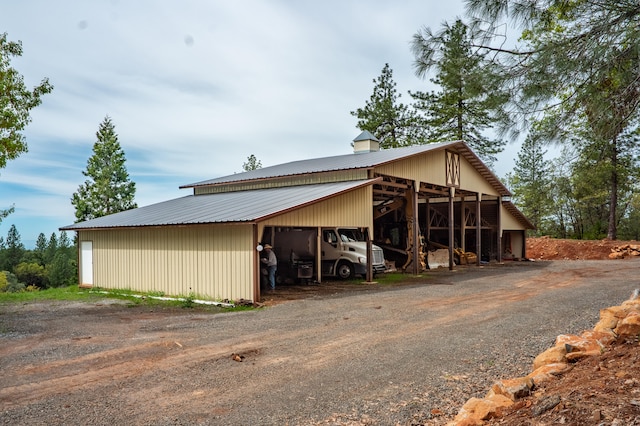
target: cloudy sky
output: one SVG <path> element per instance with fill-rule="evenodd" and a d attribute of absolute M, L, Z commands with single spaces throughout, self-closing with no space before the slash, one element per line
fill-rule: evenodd
<path fill-rule="evenodd" d="M 252 153 L 266 166 L 302 159 L 351 153 L 351 141 L 360 133 L 350 112 L 365 104 L 385 63 L 390 63 L 402 102 L 409 103 L 408 90 L 429 90 L 429 83 L 414 76 L 409 43 L 413 34 L 424 26 L 435 28 L 464 14 L 463 0 L 325 0 L 237 0 L 93 0 L 30 0 L 4 2 L 0 16 L 0 33 L 6 32 L 10 41 L 23 41 L 23 56 L 12 61 L 31 88 L 47 76 L 55 88 L 32 113 L 33 120 L 25 132 L 30 150 L 0 171 L 0 209 L 15 205 L 15 212 L 0 224 L 0 236 L 5 236 L 14 223 L 28 248 L 41 231 L 47 236 L 75 220 L 70 198 L 84 180 L 82 175 L 96 139 L 95 134 L 106 115 L 111 117 L 126 157 L 129 174 L 137 186 L 136 201 L 141 206 L 189 194 L 178 186 L 238 172 Z M 510 169 L 517 148 L 510 144 L 496 167 L 500 176 Z"/>

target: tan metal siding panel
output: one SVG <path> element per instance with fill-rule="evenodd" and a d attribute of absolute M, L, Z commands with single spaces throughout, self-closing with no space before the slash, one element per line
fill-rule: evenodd
<path fill-rule="evenodd" d="M 94 273 L 95 277 L 94 286 L 115 289 L 128 289 L 144 292 L 162 292 L 167 295 L 184 296 L 194 293 L 199 296 L 220 299 L 253 299 L 253 263 L 254 251 L 251 225 L 232 226 L 217 225 L 213 226 L 202 226 L 147 228 L 120 230 L 80 231 L 80 240 L 93 240 Z"/>
<path fill-rule="evenodd" d="M 504 206 L 500 206 L 501 210 L 501 221 L 502 229 L 499 231 L 508 230 L 525 230 L 525 227 L 515 218 L 512 215 Z"/>
<path fill-rule="evenodd" d="M 260 223 L 260 233 L 264 226 L 308 226 L 312 227 L 321 226 L 346 226 L 369 227 L 373 227 L 372 189 L 371 185 L 366 187 L 333 197 L 310 206 L 295 210 L 264 221 Z"/>
<path fill-rule="evenodd" d="M 461 169 L 460 174 L 460 189 L 471 191 L 478 193 L 493 195 L 497 196 L 500 195 L 494 187 L 478 173 L 476 169 L 463 158 L 461 158 L 460 165 Z"/>
<path fill-rule="evenodd" d="M 375 172 L 396 177 L 439 185 L 445 186 L 445 162 L 444 151 L 439 151 L 435 152 L 431 152 L 398 161 L 375 168 Z"/>
<path fill-rule="evenodd" d="M 431 184 L 446 186 L 445 150 L 442 151 L 430 152 L 418 156 L 412 157 L 389 164 L 378 167 L 374 171 L 378 173 Z M 469 191 L 478 192 L 485 194 L 499 195 L 495 189 L 490 185 L 464 157 L 461 157 L 460 162 L 461 171 L 460 182 L 460 189 Z"/>

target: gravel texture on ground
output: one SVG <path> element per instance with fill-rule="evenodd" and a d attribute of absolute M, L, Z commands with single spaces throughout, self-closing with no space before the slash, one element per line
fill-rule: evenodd
<path fill-rule="evenodd" d="M 250 311 L 216 314 L 199 310 L 133 307 L 107 301 L 89 303 L 53 302 L 0 305 L 0 425 L 120 424 L 163 425 L 442 425 L 451 419 L 471 396 L 483 397 L 495 380 L 529 374 L 533 358 L 552 345 L 556 336 L 591 329 L 598 320 L 599 309 L 622 303 L 638 285 L 637 274 L 640 258 L 621 261 L 510 262 L 500 265 L 460 267 L 453 272 L 443 269 L 423 274 L 420 280 L 392 286 L 357 284 L 357 290 L 312 295 L 296 301 L 273 295 L 267 307 Z M 242 362 L 232 360 L 236 353 Z"/>

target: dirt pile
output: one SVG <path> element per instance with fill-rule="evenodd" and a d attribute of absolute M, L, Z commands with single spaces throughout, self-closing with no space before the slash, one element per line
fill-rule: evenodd
<path fill-rule="evenodd" d="M 540 237 L 536 238 L 527 238 L 526 247 L 526 252 L 527 258 L 534 260 L 599 260 L 610 259 L 609 255 L 613 252 L 618 250 L 622 247 L 640 244 L 636 241 L 602 240 L 582 240 L 558 239 L 547 237 Z"/>

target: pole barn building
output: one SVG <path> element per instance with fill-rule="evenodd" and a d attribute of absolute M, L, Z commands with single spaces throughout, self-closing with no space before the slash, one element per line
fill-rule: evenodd
<path fill-rule="evenodd" d="M 456 254 L 473 252 L 473 263 L 525 258 L 525 231 L 534 227 L 509 200 L 510 192 L 464 142 L 458 141 L 380 150 L 377 139 L 366 131 L 354 140 L 354 154 L 291 162 L 182 186 L 194 191 L 187 196 L 66 226 L 60 230 L 77 231 L 79 248 L 79 278 L 81 286 L 163 293 L 169 295 L 193 295 L 217 299 L 260 301 L 261 270 L 258 245 L 270 242 L 275 230 L 300 228 L 316 230 L 320 249 L 320 230 L 324 227 L 358 228 L 375 244 L 384 249 L 385 258 L 394 258 L 398 268 L 414 274 L 431 266 L 424 253 L 438 248 L 448 252 L 448 267 L 453 268 Z M 315 280 L 322 282 L 320 260 L 318 255 L 313 268 Z"/>

